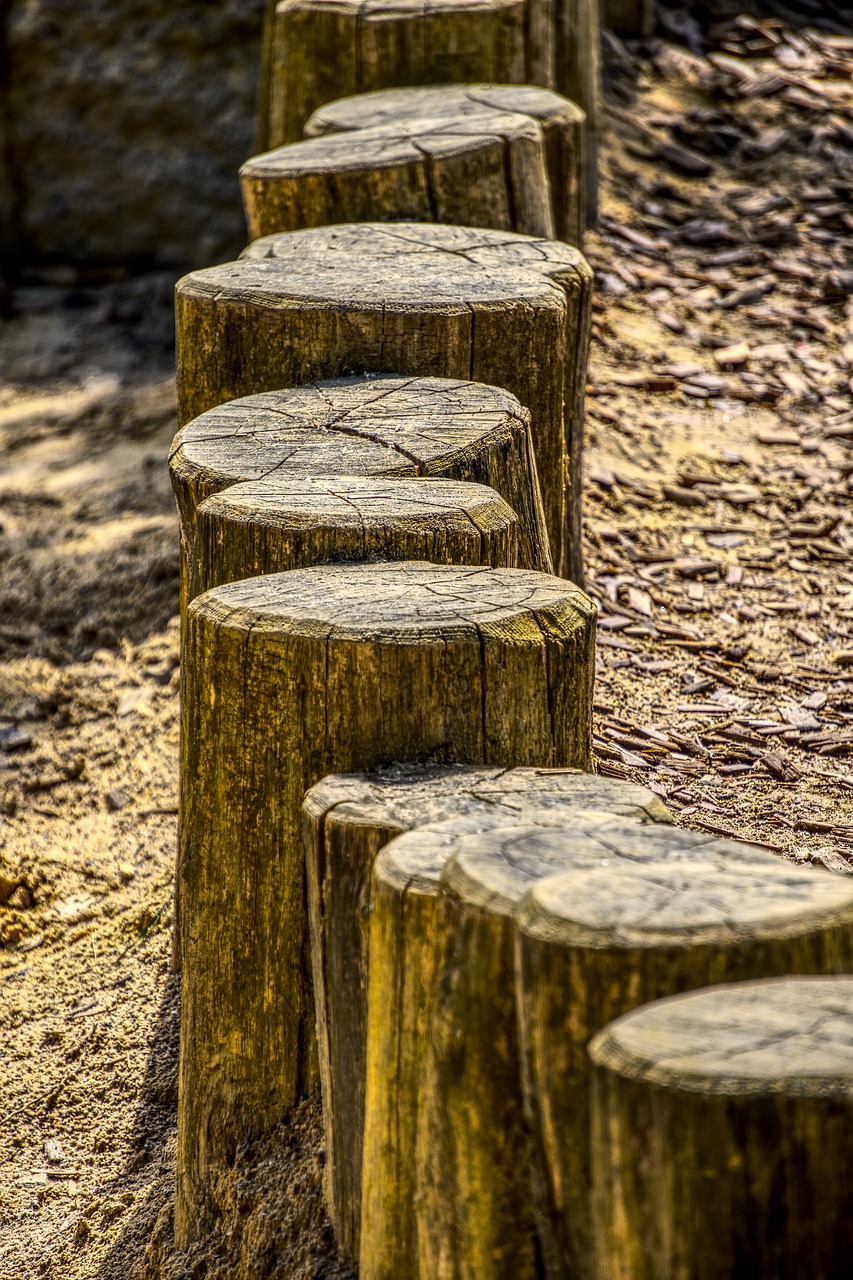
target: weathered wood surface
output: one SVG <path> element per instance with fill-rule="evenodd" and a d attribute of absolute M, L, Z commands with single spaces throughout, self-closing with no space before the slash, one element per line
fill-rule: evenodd
<path fill-rule="evenodd" d="M 240 170 L 241 189 L 250 238 L 342 222 L 414 220 L 497 228 L 550 238 L 555 235 L 543 132 L 532 118 L 482 107 L 477 115 L 454 117 L 447 115 L 388 121 L 360 130 L 358 136 L 333 134 L 297 142 L 249 159 Z"/>
<path fill-rule="evenodd" d="M 552 556 L 560 573 L 582 580 L 580 480 L 584 391 L 590 319 L 591 272 L 581 253 L 566 244 L 503 232 L 420 223 L 386 225 L 373 223 L 311 229 L 257 240 L 237 262 L 192 273 L 179 281 L 176 292 L 179 416 L 182 423 L 222 402 L 256 392 L 306 384 L 317 378 L 368 371 L 464 378 L 505 387 L 529 408 Z"/>
<path fill-rule="evenodd" d="M 378 563 L 308 569 L 220 586 L 188 606 L 182 705 L 186 768 L 182 771 L 180 867 L 184 993 L 182 1005 L 176 1217 L 177 1239 L 185 1243 L 210 1220 L 217 1169 L 230 1162 L 238 1143 L 276 1123 L 316 1070 L 316 1036 L 308 975 L 300 811 L 305 790 L 333 769 L 373 768 L 390 760 L 447 759 L 475 763 L 589 766 L 595 608 L 578 589 L 552 576 L 517 570 Z"/>
<path fill-rule="evenodd" d="M 594 1220 L 600 1248 L 599 1280 L 741 1280 L 847 1280 L 853 1243 L 853 978 L 792 978 L 719 987 L 644 1006 L 602 1030 L 590 1047 L 593 1069 Z"/>
<path fill-rule="evenodd" d="M 306 475 L 336 475 L 444 478 L 485 485 L 495 490 L 520 517 L 520 564 L 550 572 L 551 563 L 531 436 L 529 411 L 504 389 L 456 380 L 389 376 L 336 379 L 235 400 L 217 406 L 187 424 L 176 436 L 170 452 L 170 473 L 180 517 L 182 547 L 186 563 L 192 561 L 197 507 L 201 502 L 235 484 L 278 476 L 292 479 Z"/>
<path fill-rule="evenodd" d="M 430 1228 L 418 1241 L 422 1276 L 537 1276 L 543 1256 L 549 1276 L 590 1276 L 589 1164 L 586 1043 L 603 1020 L 647 997 L 714 980 L 789 972 L 829 972 L 850 969 L 853 888 L 824 875 L 795 868 L 750 847 L 661 826 L 608 826 L 587 834 L 574 828 L 496 830 L 460 837 L 441 874 L 429 1031 L 422 1048 L 415 1172 L 418 1213 Z M 572 920 L 578 915 L 583 943 L 571 950 L 539 906 L 557 901 Z M 526 1159 L 525 1097 L 532 1124 L 530 1159 Z M 633 909 L 636 929 L 625 924 Z"/>
<path fill-rule="evenodd" d="M 421 0 L 324 0 L 287 0 L 278 6 L 273 41 L 269 134 L 270 146 L 300 140 L 305 122 L 320 105 L 341 96 L 405 85 L 474 82 L 553 84 L 554 30 L 547 0 L 436 0 L 426 7 Z"/>
<path fill-rule="evenodd" d="M 718 842 L 672 828 L 640 834 L 624 847 L 604 831 L 598 843 L 616 854 L 532 886 L 517 912 L 516 964 L 518 1009 L 526 1100 L 533 1124 L 544 1236 L 554 1276 L 594 1276 L 594 1245 L 590 1218 L 589 1089 L 588 1039 L 606 1022 L 645 1001 L 710 984 L 795 973 L 849 973 L 853 964 L 853 886 L 814 869 L 798 867 L 750 847 Z M 656 844 L 663 845 L 665 860 L 657 860 Z"/>
<path fill-rule="evenodd" d="M 550 87 L 578 104 L 586 114 L 586 161 L 593 179 L 586 187 L 586 226 L 594 226 L 598 215 L 597 180 L 601 106 L 600 35 L 599 0 L 554 0 L 554 80 Z"/>
<path fill-rule="evenodd" d="M 189 599 L 224 583 L 326 563 L 365 560 L 420 560 L 443 564 L 489 565 L 495 568 L 542 568 L 520 562 L 517 516 L 494 491 L 484 486 L 445 480 L 308 475 L 300 478 L 274 478 L 239 484 L 207 499 L 198 507 Z"/>
<path fill-rule="evenodd" d="M 464 830 L 523 823 L 563 823 L 569 818 L 579 825 L 635 820 L 670 822 L 667 810 L 649 790 L 636 785 L 569 770 L 399 766 L 371 775 L 334 775 L 308 791 L 302 809 L 321 1078 L 324 1102 L 326 1143 L 325 1183 L 336 1238 L 347 1257 L 358 1257 L 367 1014 L 369 885 L 373 863 L 380 849 L 395 836 L 416 826 L 428 828 L 416 838 L 444 850 L 448 834 L 454 842 Z M 433 825 L 452 818 L 446 830 Z"/>
<path fill-rule="evenodd" d="M 581 248 L 586 212 L 586 189 L 597 181 L 595 171 L 587 161 L 585 149 L 586 115 L 575 103 L 547 89 L 531 85 L 505 85 L 480 83 L 385 90 L 338 99 L 319 108 L 304 126 L 307 139 L 410 120 L 446 119 L 457 123 L 469 116 L 478 117 L 485 111 L 527 117 L 540 128 L 544 142 L 556 238 Z"/>

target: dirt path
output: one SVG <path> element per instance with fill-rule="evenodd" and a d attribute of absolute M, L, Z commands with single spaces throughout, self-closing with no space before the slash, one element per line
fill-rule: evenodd
<path fill-rule="evenodd" d="M 588 399 L 586 516 L 589 586 L 601 603 L 596 732 L 601 770 L 643 780 L 665 798 L 683 825 L 735 833 L 842 873 L 853 870 L 853 521 L 849 510 L 853 472 L 853 216 L 853 43 L 740 24 L 704 33 L 703 55 L 661 40 L 631 52 L 609 41 L 606 72 L 611 92 L 604 160 L 602 224 L 587 246 L 600 282 Z M 168 1249 L 175 1103 L 177 993 L 167 967 L 175 830 L 177 717 L 177 535 L 164 461 L 174 425 L 168 280 L 40 283 L 21 290 L 3 330 L 0 405 L 0 911 L 0 1276 L 65 1278 L 338 1275 L 319 1198 L 321 1139 L 316 1103 L 304 1105 L 277 1144 L 246 1154 L 234 1180 L 234 1213 L 207 1253 L 175 1258 Z"/>

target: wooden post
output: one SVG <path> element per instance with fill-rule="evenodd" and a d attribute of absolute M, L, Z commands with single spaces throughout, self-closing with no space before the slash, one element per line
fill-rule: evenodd
<path fill-rule="evenodd" d="M 367 1012 L 369 883 L 377 852 L 395 836 L 416 826 L 426 828 L 412 838 L 430 849 L 444 851 L 448 834 L 454 842 L 464 830 L 534 822 L 545 825 L 570 819 L 580 826 L 609 820 L 672 821 L 662 803 L 647 788 L 568 770 L 398 766 L 374 775 L 332 775 L 309 790 L 302 807 L 321 1082 L 323 1089 L 326 1141 L 325 1179 L 327 1198 L 337 1240 L 346 1257 L 358 1259 Z M 434 825 L 452 817 L 444 829 Z"/>
<path fill-rule="evenodd" d="M 421 0 L 337 0 L 333 6 L 322 0 L 286 0 L 277 7 L 274 35 L 269 139 L 272 146 L 300 140 L 305 120 L 322 104 L 340 96 L 405 85 L 473 82 L 553 84 L 554 33 L 549 0 L 436 0 L 426 7 Z"/>
<path fill-rule="evenodd" d="M 193 559 L 197 508 L 206 499 L 242 481 L 259 481 L 269 476 L 294 479 L 309 475 L 446 478 L 491 487 L 519 515 L 519 565 L 550 572 L 551 564 L 530 430 L 530 414 L 503 389 L 452 379 L 385 377 L 337 379 L 231 401 L 217 406 L 187 424 L 176 436 L 170 454 L 170 473 L 180 517 L 185 605 L 189 586 L 187 568 Z"/>
<path fill-rule="evenodd" d="M 565 244 L 494 231 L 420 223 L 356 224 L 312 229 L 257 240 L 237 262 L 189 274 L 177 285 L 179 419 L 183 423 L 217 404 L 254 392 L 304 384 L 316 378 L 368 371 L 463 378 L 503 386 L 529 408 L 552 554 L 559 573 L 582 580 L 580 488 L 584 389 L 590 317 L 591 271 L 579 251 Z"/>
<path fill-rule="evenodd" d="M 586 185 L 587 207 L 586 226 L 595 226 L 598 212 L 597 181 L 601 99 L 599 0 L 554 0 L 554 80 L 551 87 L 578 104 L 586 114 L 586 161 L 591 179 Z"/>
<path fill-rule="evenodd" d="M 357 138 L 333 134 L 287 145 L 249 159 L 240 170 L 241 189 L 250 238 L 347 221 L 397 221 L 405 219 L 497 228 L 551 238 L 554 232 L 543 132 L 534 120 L 483 107 L 477 115 L 388 121 L 360 130 Z"/>
<path fill-rule="evenodd" d="M 395 759 L 452 759 L 471 763 L 589 764 L 595 608 L 577 589 L 551 576 L 518 570 L 377 563 L 306 569 L 222 586 L 194 600 L 187 610 L 182 704 L 187 763 L 182 775 L 181 879 L 184 992 L 182 1006 L 175 1236 L 183 1245 L 204 1228 L 214 1211 L 216 1171 L 230 1163 L 238 1143 L 274 1125 L 313 1075 L 316 1049 L 313 1009 L 305 1000 L 308 983 L 300 809 L 305 790 L 332 769 L 370 768 Z"/>
<path fill-rule="evenodd" d="M 518 1015 L 522 1041 L 525 1088 L 538 1156 L 536 1165 L 544 1195 L 539 1207 L 550 1256 L 559 1260 L 552 1273 L 564 1278 L 594 1274 L 594 1246 L 590 1217 L 589 1090 L 588 1041 L 606 1022 L 643 1002 L 704 985 L 787 974 L 850 972 L 853 967 L 853 886 L 845 879 L 791 864 L 745 845 L 733 859 L 730 845 L 701 844 L 701 837 L 672 828 L 650 833 L 650 842 L 670 846 L 667 861 L 632 861 L 644 843 L 645 830 L 625 850 L 605 832 L 600 843 L 613 849 L 606 866 L 591 866 L 533 885 L 517 914 Z M 649 1270 L 646 1278 L 697 1273 L 664 1267 Z"/>
<path fill-rule="evenodd" d="M 575 103 L 545 88 L 527 85 L 466 84 L 385 90 L 338 99 L 319 108 L 305 125 L 305 136 L 309 138 L 413 120 L 449 120 L 454 122 L 489 111 L 527 117 L 539 125 L 544 139 L 556 238 L 581 248 L 586 212 L 587 184 L 595 184 L 596 176 L 587 163 L 585 156 L 586 115 Z"/>
<path fill-rule="evenodd" d="M 752 1280 L 847 1280 L 853 1247 L 853 978 L 795 978 L 722 986 L 647 1005 L 605 1028 L 590 1045 L 593 1073 L 594 1223 L 600 1250 L 599 1280 L 658 1280 L 662 1277 L 720 1280 L 749 1276 Z"/>
<path fill-rule="evenodd" d="M 496 568 L 543 568 L 519 562 L 518 517 L 491 488 L 454 481 L 323 475 L 298 479 L 272 479 L 238 484 L 204 501 L 198 508 L 189 595 L 190 600 L 215 586 L 248 578 L 331 562 L 370 560 L 421 560 L 444 564 L 490 565 Z"/>

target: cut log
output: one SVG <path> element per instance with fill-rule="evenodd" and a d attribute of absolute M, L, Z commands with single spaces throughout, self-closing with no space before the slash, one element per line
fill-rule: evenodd
<path fill-rule="evenodd" d="M 599 843 L 614 848 L 607 865 L 574 870 L 532 886 L 517 914 L 516 961 L 525 1094 L 533 1125 L 542 1223 L 547 1257 L 558 1260 L 551 1273 L 564 1278 L 595 1275 L 590 1206 L 589 1097 L 588 1039 L 608 1021 L 643 1002 L 708 984 L 790 974 L 850 972 L 853 967 L 853 887 L 843 878 L 796 866 L 744 845 L 735 858 L 725 843 L 702 846 L 691 833 L 657 828 L 648 841 L 670 847 L 667 861 L 632 861 L 634 854 L 604 833 Z M 694 1269 L 650 1265 L 645 1278 L 698 1274 Z M 642 849 L 645 830 L 633 842 Z M 640 1276 L 629 1268 L 621 1275 Z"/>
<path fill-rule="evenodd" d="M 847 1280 L 853 1248 L 853 979 L 843 977 L 794 978 L 717 987 L 645 1006 L 604 1029 L 590 1045 L 593 1070 L 594 1221 L 600 1249 L 599 1280 L 728 1280 L 747 1276 L 752 1280 Z"/>
<path fill-rule="evenodd" d="M 306 119 L 322 104 L 340 96 L 405 85 L 483 81 L 552 85 L 554 31 L 546 0 L 436 0 L 427 7 L 422 0 L 337 0 L 333 6 L 325 0 L 285 0 L 277 9 L 273 40 L 269 138 L 272 146 L 300 140 Z"/>
<path fill-rule="evenodd" d="M 530 118 L 482 108 L 477 115 L 427 117 L 388 122 L 360 130 L 357 138 L 335 134 L 294 143 L 249 159 L 240 170 L 241 189 L 250 238 L 348 221 L 397 221 L 404 219 L 496 228 L 553 238 L 554 232 L 544 139 L 538 124 Z"/>
<path fill-rule="evenodd" d="M 386 225 L 373 223 L 310 229 L 257 240 L 238 262 L 191 273 L 176 286 L 179 414 L 182 423 L 219 403 L 250 393 L 304 384 L 316 378 L 368 371 L 464 378 L 503 386 L 529 408 L 552 554 L 559 571 L 579 582 L 582 575 L 580 483 L 584 386 L 590 321 L 590 270 L 579 251 L 562 243 L 493 231 L 420 223 Z"/>
<path fill-rule="evenodd" d="M 380 849 L 395 836 L 416 826 L 428 828 L 416 838 L 423 844 L 444 850 L 446 835 L 455 841 L 463 831 L 513 823 L 564 823 L 569 815 L 578 825 L 635 820 L 670 822 L 669 814 L 659 800 L 644 787 L 567 770 L 401 767 L 369 776 L 332 776 L 309 790 L 302 805 L 314 987 L 326 1137 L 325 1181 L 327 1198 L 338 1245 L 347 1258 L 358 1258 L 367 1010 L 368 938 L 364 923 L 370 912 L 369 884 L 373 863 Z M 447 829 L 434 825 L 452 817 Z"/>
<path fill-rule="evenodd" d="M 308 138 L 399 123 L 407 120 L 442 119 L 455 123 L 469 116 L 478 117 L 483 111 L 527 117 L 538 125 L 544 138 L 556 238 L 580 247 L 585 223 L 585 194 L 587 185 L 597 179 L 585 159 L 585 114 L 575 103 L 547 89 L 528 85 L 467 84 L 386 90 L 339 99 L 318 109 L 306 124 L 305 133 Z"/>
<path fill-rule="evenodd" d="M 600 37 L 599 0 L 554 0 L 554 79 L 550 87 L 579 105 L 586 115 L 586 160 L 592 180 L 586 186 L 587 215 L 586 226 L 595 226 L 598 211 L 597 182 L 601 106 Z"/>
<path fill-rule="evenodd" d="M 485 485 L 495 490 L 519 517 L 519 566 L 552 571 L 531 437 L 529 413 L 506 390 L 453 379 L 386 377 L 338 379 L 224 403 L 188 423 L 176 436 L 170 455 L 170 474 L 179 512 L 185 573 L 193 558 L 197 507 L 206 499 L 242 481 L 258 481 L 270 476 L 293 479 L 305 476 L 439 477 Z M 181 594 L 187 600 L 188 579 Z"/>
<path fill-rule="evenodd" d="M 453 481 L 345 476 L 306 476 L 299 479 L 276 478 L 238 484 L 204 501 L 198 509 L 189 594 L 190 600 L 215 586 L 258 576 L 332 562 L 370 560 L 420 560 L 443 564 L 491 565 L 496 568 L 543 568 L 519 562 L 518 517 L 490 487 Z"/>
<path fill-rule="evenodd" d="M 188 606 L 182 696 L 184 746 L 180 864 L 183 971 L 175 1234 L 183 1244 L 205 1228 L 214 1212 L 216 1172 L 231 1161 L 238 1144 L 276 1123 L 316 1072 L 316 1041 L 308 975 L 300 811 L 305 790 L 332 769 L 370 768 L 395 759 L 455 759 L 461 762 L 589 766 L 595 608 L 579 590 L 551 576 L 518 570 L 378 563 L 315 568 L 228 584 L 200 596 Z"/>

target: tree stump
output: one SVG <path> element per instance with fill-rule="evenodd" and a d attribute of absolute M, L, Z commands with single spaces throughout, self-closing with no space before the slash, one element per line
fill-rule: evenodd
<path fill-rule="evenodd" d="M 591 271 L 579 251 L 565 244 L 494 231 L 420 223 L 358 224 L 312 229 L 257 240 L 238 262 L 195 272 L 181 279 L 176 290 L 179 414 L 182 423 L 219 403 L 255 392 L 305 384 L 316 378 L 369 371 L 462 378 L 502 386 L 529 408 L 552 555 L 560 573 L 579 582 L 582 575 L 580 484 L 584 387 L 590 319 Z"/>
<path fill-rule="evenodd" d="M 242 196 L 250 238 L 349 221 L 397 221 L 404 219 L 496 228 L 547 237 L 555 236 L 543 133 L 532 118 L 482 108 L 478 114 L 455 118 L 438 116 L 387 122 L 360 130 L 357 137 L 335 134 L 294 143 L 249 159 L 240 170 Z"/>
<path fill-rule="evenodd" d="M 550 573 L 551 563 L 531 436 L 529 412 L 504 390 L 468 382 L 431 378 L 386 377 L 337 379 L 232 401 L 217 406 L 185 425 L 176 437 L 170 453 L 170 473 L 180 517 L 182 552 L 186 567 L 193 561 L 197 506 L 204 500 L 240 482 L 263 480 L 266 476 L 294 479 L 307 475 L 448 478 L 493 488 L 519 516 L 519 564 Z"/>
<path fill-rule="evenodd" d="M 543 136 L 556 238 L 580 247 L 586 218 L 586 188 L 597 180 L 585 158 L 585 113 L 574 103 L 548 89 L 527 85 L 468 84 L 386 90 L 343 98 L 320 107 L 307 122 L 304 135 L 309 138 L 394 124 L 409 120 L 442 119 L 458 122 L 469 116 L 480 117 L 483 112 L 525 116 L 537 124 Z"/>
<path fill-rule="evenodd" d="M 273 39 L 269 137 L 272 147 L 299 140 L 308 117 L 322 104 L 340 96 L 405 85 L 483 81 L 552 85 L 554 31 L 547 0 L 437 0 L 426 7 L 421 0 L 339 0 L 332 6 L 324 0 L 287 0 L 277 7 Z"/>
<path fill-rule="evenodd" d="M 490 565 L 495 568 L 541 568 L 520 562 L 517 516 L 494 491 L 484 486 L 443 480 L 308 475 L 299 479 L 276 478 L 238 484 L 199 505 L 189 594 L 190 600 L 215 586 L 252 577 L 333 562 L 368 560 L 420 560 L 443 564 Z"/>
<path fill-rule="evenodd" d="M 649 844 L 670 845 L 668 860 L 634 861 L 635 849 L 623 848 L 605 831 L 599 844 L 615 849 L 607 864 L 572 871 L 532 886 L 517 913 L 516 962 L 525 1095 L 532 1118 L 546 1255 L 559 1260 L 552 1273 L 560 1277 L 593 1276 L 595 1254 L 590 1215 L 591 1173 L 589 1142 L 589 1040 L 606 1022 L 643 1002 L 709 984 L 788 974 L 850 972 L 853 964 L 853 888 L 845 879 L 790 864 L 746 845 L 732 858 L 730 841 L 703 845 L 693 833 L 660 828 L 649 834 Z M 651 1266 L 646 1276 L 696 1276 L 693 1270 Z M 641 828 L 632 841 L 642 854 L 646 831 Z"/>
<path fill-rule="evenodd" d="M 639 786 L 567 770 L 399 767 L 370 776 L 331 776 L 308 791 L 302 809 L 321 1080 L 323 1088 L 326 1139 L 325 1190 L 339 1246 L 347 1258 L 358 1259 L 367 1012 L 368 938 L 364 923 L 370 912 L 369 883 L 377 852 L 394 837 L 415 826 L 427 828 L 412 839 L 443 851 L 447 835 L 454 842 L 470 823 L 473 830 L 516 822 L 565 822 L 568 815 L 579 825 L 627 819 L 670 822 L 668 811 L 650 791 Z M 446 829 L 435 825 L 452 818 Z"/>
<path fill-rule="evenodd" d="M 239 1143 L 275 1125 L 315 1071 L 316 1040 L 308 974 L 300 810 L 305 790 L 333 769 L 371 768 L 395 759 L 454 759 L 462 762 L 585 766 L 589 763 L 595 608 L 577 589 L 551 576 L 518 570 L 377 563 L 307 569 L 219 586 L 188 606 L 182 703 L 185 763 L 182 773 L 180 867 L 184 993 L 182 1006 L 175 1236 L 184 1245 L 214 1214 L 213 1190 L 217 1169 L 228 1165 Z"/>
<path fill-rule="evenodd" d="M 592 180 L 586 185 L 586 226 L 595 226 L 598 211 L 597 182 L 601 100 L 599 0 L 554 0 L 554 79 L 550 86 L 577 104 L 586 114 L 586 161 Z"/>
<path fill-rule="evenodd" d="M 600 1250 L 599 1280 L 731 1280 L 749 1276 L 750 1280 L 846 1280 L 853 1250 L 853 978 L 790 978 L 714 988 L 648 1005 L 606 1027 L 590 1045 L 593 1073 L 594 1222 Z"/>

